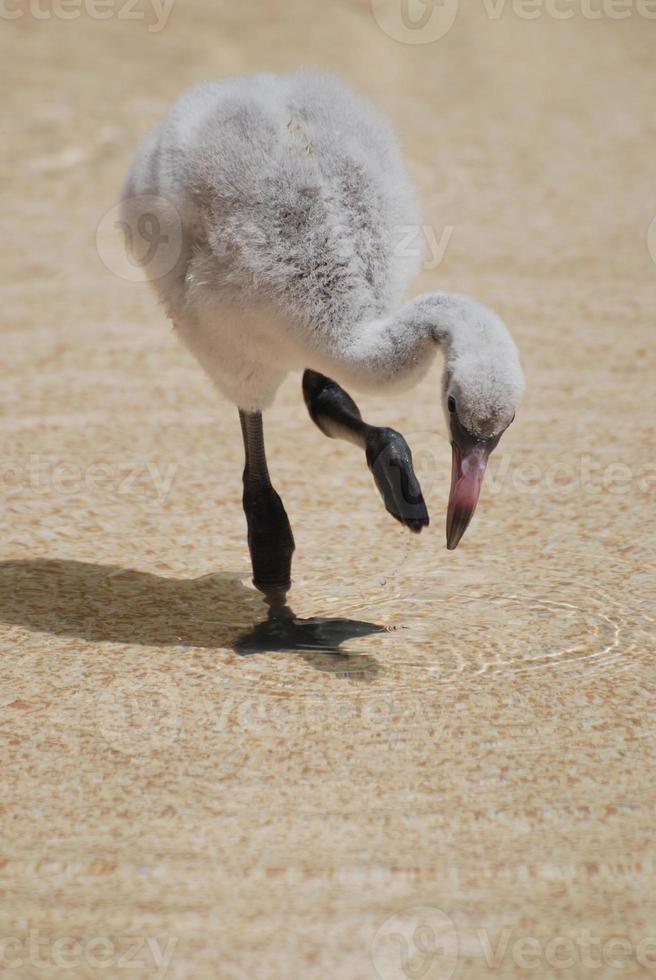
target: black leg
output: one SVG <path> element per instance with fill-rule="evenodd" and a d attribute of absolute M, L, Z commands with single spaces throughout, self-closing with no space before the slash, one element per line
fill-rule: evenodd
<path fill-rule="evenodd" d="M 261 412 L 250 413 L 239 411 L 244 442 L 246 458 L 243 480 L 244 487 L 243 504 L 248 526 L 248 540 L 253 570 L 253 585 L 263 593 L 272 610 L 284 611 L 286 607 L 286 595 L 291 586 L 291 571 L 292 557 L 295 546 L 292 531 L 281 498 L 271 484 L 265 453 Z"/>
<path fill-rule="evenodd" d="M 354 443 L 365 451 L 367 462 L 388 511 L 398 521 L 417 533 L 430 523 L 419 483 L 414 472 L 410 448 L 401 434 L 390 428 L 373 426 L 366 423 L 353 399 L 335 381 L 313 370 L 306 370 L 303 377 L 303 393 L 310 416 L 323 433 L 332 438 L 340 438 Z"/>

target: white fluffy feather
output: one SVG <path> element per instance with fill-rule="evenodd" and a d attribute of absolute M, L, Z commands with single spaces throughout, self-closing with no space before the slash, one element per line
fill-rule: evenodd
<path fill-rule="evenodd" d="M 173 204 L 182 221 L 183 239 L 178 261 L 172 271 L 149 267 L 151 278 L 177 331 L 221 391 L 243 410 L 266 408 L 288 371 L 311 367 L 353 387 L 377 390 L 387 385 L 411 385 L 428 369 L 439 344 L 446 355 L 443 394 L 458 393 L 461 421 L 476 432 L 506 427 L 522 390 L 522 375 L 514 343 L 500 319 L 480 305 L 464 297 L 432 293 L 403 306 L 399 305 L 421 261 L 398 247 L 405 231 L 421 224 L 414 192 L 389 122 L 339 80 L 324 74 L 300 72 L 289 76 L 262 75 L 204 83 L 184 94 L 139 150 L 122 191 L 124 220 L 133 227 L 139 214 L 139 195 L 157 195 L 162 203 L 161 221 L 165 224 L 166 206 Z"/>

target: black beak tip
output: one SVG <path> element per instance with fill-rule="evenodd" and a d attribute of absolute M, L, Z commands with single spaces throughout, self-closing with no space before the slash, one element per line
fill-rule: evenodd
<path fill-rule="evenodd" d="M 447 550 L 453 551 L 457 548 L 467 529 L 470 523 L 472 514 L 468 512 L 460 514 L 456 513 L 448 525 L 446 538 Z"/>

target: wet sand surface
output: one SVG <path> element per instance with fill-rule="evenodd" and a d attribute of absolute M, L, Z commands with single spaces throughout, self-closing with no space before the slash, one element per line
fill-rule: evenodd
<path fill-rule="evenodd" d="M 0 575 L 2 768 L 0 870 L 0 946 L 8 976 L 120 976 L 132 958 L 132 977 L 311 978 L 644 977 L 656 973 L 654 858 L 654 311 L 656 270 L 647 242 L 656 207 L 653 164 L 656 24 L 632 6 L 629 18 L 524 19 L 509 5 L 496 20 L 481 2 L 463 4 L 449 33 L 430 44 L 408 44 L 387 35 L 365 2 L 177 2 L 164 29 L 114 13 L 107 19 L 22 16 L 0 22 L 0 75 L 7 109 L 1 194 L 8 227 L 2 286 L 1 483 L 4 512 Z M 100 259 L 95 238 L 139 138 L 183 88 L 207 76 L 321 65 L 356 83 L 393 117 L 424 203 L 427 241 L 449 241 L 444 256 L 415 285 L 470 292 L 500 311 L 518 339 L 527 376 L 527 398 L 492 461 L 477 516 L 457 552 L 446 552 L 443 532 L 451 462 L 438 401 L 440 364 L 409 396 L 361 399 L 369 420 L 401 429 L 413 448 L 433 519 L 429 532 L 412 538 L 386 516 L 359 451 L 323 438 L 306 416 L 298 377 L 288 378 L 265 422 L 271 469 L 296 533 L 293 606 L 300 623 L 272 630 L 262 626 L 264 607 L 251 585 L 241 498 L 242 449 L 238 420 L 176 340 L 146 286 L 115 275 Z"/>

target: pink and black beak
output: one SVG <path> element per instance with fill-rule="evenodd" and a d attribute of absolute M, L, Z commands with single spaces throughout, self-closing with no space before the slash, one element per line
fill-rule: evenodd
<path fill-rule="evenodd" d="M 467 528 L 476 509 L 489 456 L 498 443 L 500 436 L 488 438 L 475 438 L 460 425 L 456 417 L 451 415 L 452 448 L 452 476 L 446 526 L 447 548 L 452 551 L 457 547 Z"/>

